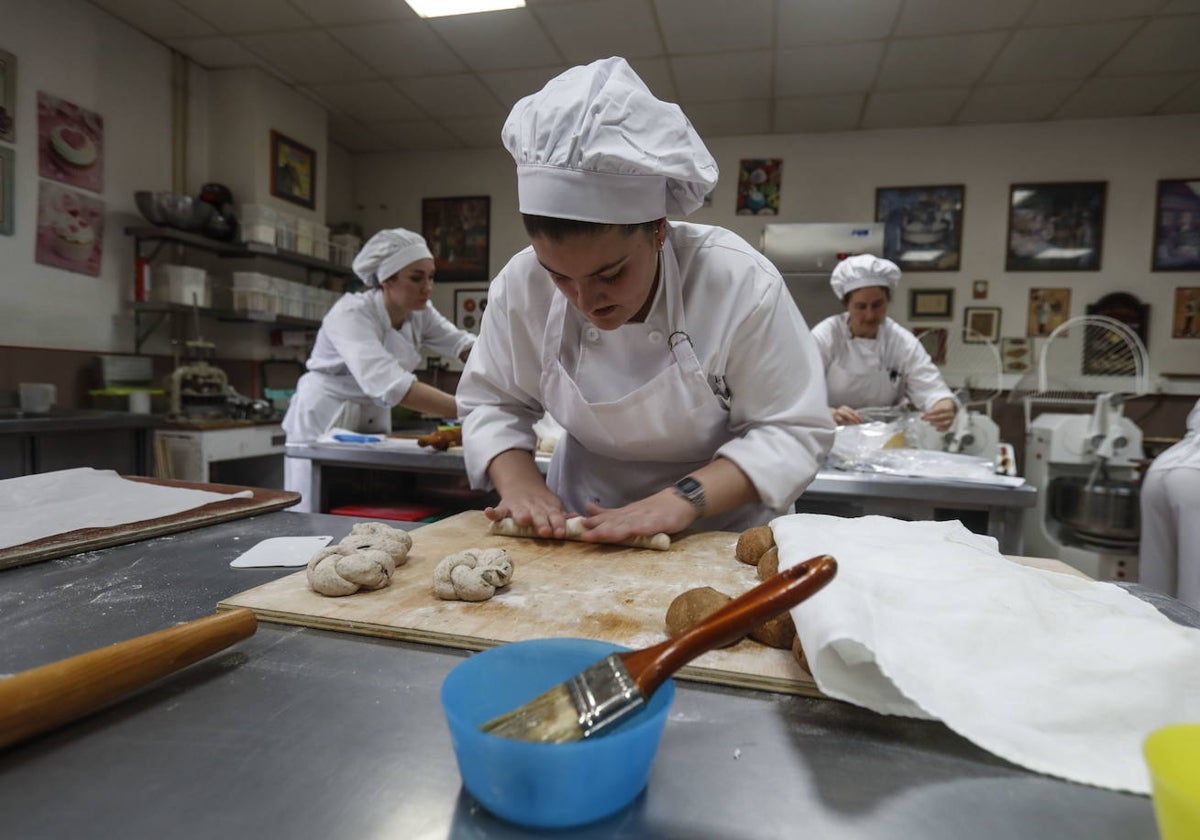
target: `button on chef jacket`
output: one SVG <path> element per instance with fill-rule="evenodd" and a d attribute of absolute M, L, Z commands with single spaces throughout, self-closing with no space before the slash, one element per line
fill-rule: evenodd
<path fill-rule="evenodd" d="M 810 333 L 775 268 L 739 237 L 721 228 L 671 222 L 664 247 L 661 282 L 646 321 L 602 332 L 571 306 L 554 306 L 558 291 L 530 247 L 513 257 L 492 283 L 480 338 L 465 368 L 456 396 L 464 423 L 465 460 L 472 486 L 489 487 L 486 469 L 494 457 L 508 449 L 536 450 L 532 425 L 546 410 L 567 428 L 554 454 L 548 483 L 569 511 L 584 513 L 587 501 L 615 508 L 657 492 L 718 455 L 738 465 L 757 489 L 763 502 L 696 522 L 695 528 L 739 528 L 768 521 L 772 512 L 786 512 L 815 475 L 833 439 L 819 355 Z M 644 428 L 603 429 L 612 438 L 628 442 L 629 456 L 595 455 L 573 462 L 569 453 L 580 448 L 568 422 L 543 387 L 544 347 L 551 310 L 561 310 L 561 342 L 557 359 L 589 402 L 615 401 L 636 390 L 679 361 L 669 348 L 678 325 L 669 322 L 667 302 L 681 294 L 686 333 L 699 364 L 716 391 L 729 393 L 724 427 L 713 450 L 694 462 L 656 458 L 656 448 L 680 448 L 668 425 L 657 441 Z M 587 463 L 587 469 L 561 474 L 561 463 Z M 687 418 L 680 414 L 677 434 L 682 434 Z M 668 419 L 675 407 L 664 405 L 662 410 Z M 724 405 L 714 391 L 712 405 Z"/>
<path fill-rule="evenodd" d="M 820 352 L 826 376 L 829 405 L 835 407 L 844 405 L 854 408 L 895 406 L 906 397 L 921 411 L 927 411 L 939 400 L 954 397 L 928 353 L 913 334 L 890 318 L 883 319 L 875 339 L 852 337 L 849 325 L 849 313 L 841 313 L 822 320 L 811 332 Z"/>

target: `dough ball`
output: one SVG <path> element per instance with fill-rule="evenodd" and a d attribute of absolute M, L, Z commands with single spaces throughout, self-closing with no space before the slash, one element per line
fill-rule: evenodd
<path fill-rule="evenodd" d="M 444 600 L 484 601 L 490 599 L 498 589 L 508 585 L 512 580 L 514 568 L 511 558 L 504 549 L 496 548 L 483 549 L 471 548 L 444 557 L 435 568 L 433 578 L 433 590 L 435 595 Z"/>
<path fill-rule="evenodd" d="M 389 585 L 391 576 L 395 568 L 395 562 L 387 552 L 369 548 L 360 550 L 352 546 L 339 544 L 321 550 L 308 562 L 307 577 L 311 588 L 318 593 L 329 596 L 343 596 L 353 594 L 361 589 L 376 590 Z"/>
<path fill-rule="evenodd" d="M 773 546 L 761 556 L 757 565 L 757 572 L 759 579 L 765 581 L 779 572 L 779 563 L 778 550 L 777 546 Z"/>
<path fill-rule="evenodd" d="M 797 637 L 794 623 L 790 613 L 786 612 L 753 629 L 749 634 L 752 639 L 771 647 L 786 650 L 792 647 L 794 641 Z"/>
<path fill-rule="evenodd" d="M 756 565 L 763 554 L 775 544 L 772 529 L 768 526 L 758 526 L 749 529 L 741 534 L 738 539 L 735 552 L 736 559 L 749 565 Z"/>
<path fill-rule="evenodd" d="M 407 532 L 379 522 L 361 522 L 355 524 L 348 535 L 341 540 L 340 545 L 361 549 L 374 549 L 383 551 L 390 555 L 395 566 L 403 566 L 407 561 L 407 556 L 413 541 Z"/>
<path fill-rule="evenodd" d="M 798 635 L 792 641 L 791 648 L 793 655 L 800 666 L 805 672 L 811 675 L 811 671 L 804 651 Z"/>
<path fill-rule="evenodd" d="M 702 587 L 689 590 L 676 597 L 668 607 L 665 620 L 668 633 L 672 636 L 679 635 L 710 615 L 730 601 L 731 597 L 710 587 Z"/>

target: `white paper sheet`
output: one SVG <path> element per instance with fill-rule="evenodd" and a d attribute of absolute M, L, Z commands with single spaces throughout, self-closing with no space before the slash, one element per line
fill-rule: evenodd
<path fill-rule="evenodd" d="M 231 562 L 231 567 L 237 568 L 305 566 L 318 551 L 328 545 L 332 538 L 331 534 L 324 536 L 301 536 L 269 538 L 261 541 Z"/>
<path fill-rule="evenodd" d="M 123 479 L 115 471 L 80 468 L 0 480 L 0 548 L 6 548 L 83 528 L 103 528 L 167 516 L 233 498 L 252 497 L 251 491 L 228 494 L 181 488 L 168 487 Z"/>

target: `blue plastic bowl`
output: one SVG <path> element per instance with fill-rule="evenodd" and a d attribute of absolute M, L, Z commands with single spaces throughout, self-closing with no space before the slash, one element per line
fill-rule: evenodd
<path fill-rule="evenodd" d="M 521 705 L 612 653 L 626 648 L 595 640 L 556 638 L 512 643 L 477 653 L 454 668 L 443 683 L 441 697 L 463 783 L 472 796 L 496 816 L 519 825 L 540 828 L 561 828 L 585 824 L 608 816 L 629 804 L 646 785 L 674 693 L 673 681 L 667 681 L 639 711 L 612 728 L 589 739 L 567 744 L 531 743 L 493 736 L 479 731 L 480 724 Z"/>

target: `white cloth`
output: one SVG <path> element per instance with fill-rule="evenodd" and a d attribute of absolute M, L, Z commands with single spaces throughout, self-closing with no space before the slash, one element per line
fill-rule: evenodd
<path fill-rule="evenodd" d="M 726 457 L 740 467 L 754 484 L 766 508 L 785 511 L 815 475 L 833 438 L 818 355 L 805 325 L 774 267 L 738 236 L 719 228 L 672 222 L 663 252 L 663 278 L 648 321 L 673 320 L 668 304 L 674 294 L 682 296 L 681 318 L 713 404 L 724 406 L 718 392 L 730 394 L 721 437 L 705 453 L 665 454 L 696 443 L 688 426 L 685 406 L 662 406 L 652 429 L 568 419 L 547 389 L 543 354 L 552 312 L 561 324 L 564 345 L 587 336 L 588 322 L 576 309 L 562 306 L 560 294 L 530 248 L 515 256 L 493 282 L 480 340 L 469 358 L 456 395 L 464 425 L 464 450 L 469 477 L 474 487 L 489 487 L 486 470 L 493 457 L 509 449 L 536 450 L 532 425 L 548 410 L 567 430 L 554 453 L 555 463 L 571 448 L 570 439 L 611 439 L 621 454 L 610 458 L 602 479 L 606 486 L 622 490 L 620 497 L 605 497 L 602 505 L 626 504 L 663 488 L 687 473 L 698 458 Z M 663 355 L 675 375 L 683 375 L 686 353 L 672 357 L 666 340 L 651 345 L 648 333 L 643 363 L 621 374 L 641 383 L 639 400 L 657 396 L 647 385 L 663 372 Z M 673 477 L 649 487 L 645 478 L 653 461 L 675 464 Z M 584 485 L 593 474 L 563 474 L 563 486 Z"/>
<path fill-rule="evenodd" d="M 867 254 L 849 256 L 836 265 L 831 275 L 830 283 L 833 291 L 838 300 L 842 300 L 846 294 L 861 288 L 879 286 L 892 290 L 896 288 L 901 278 L 901 271 L 895 262 Z"/>
<path fill-rule="evenodd" d="M 913 334 L 890 318 L 883 320 L 874 339 L 852 337 L 848 313 L 827 317 L 811 331 L 819 349 L 826 376 L 829 404 L 833 407 L 844 405 L 854 408 L 897 405 L 906 397 L 920 411 L 928 411 L 939 400 L 954 397 L 928 353 Z"/>
<path fill-rule="evenodd" d="M 1139 584 L 1173 596 L 1200 610 L 1200 514 L 1200 434 L 1200 399 L 1187 417 L 1187 431 L 1184 438 L 1155 458 L 1144 477 L 1140 490 L 1141 528 L 1139 546 Z"/>
<path fill-rule="evenodd" d="M 104 528 L 168 516 L 216 502 L 253 496 L 250 491 L 229 494 L 183 488 L 168 487 L 125 479 L 113 471 L 88 468 L 77 468 L 0 480 L 0 548 L 6 548 L 84 528 Z"/>
<path fill-rule="evenodd" d="M 366 285 L 376 287 L 405 267 L 421 259 L 434 259 L 423 235 L 402 228 L 381 230 L 370 238 L 355 257 L 352 266 L 355 273 Z"/>
<path fill-rule="evenodd" d="M 718 180 L 718 166 L 679 107 L 656 99 L 623 58 L 614 57 L 572 68 L 551 80 L 541 91 L 517 101 L 502 129 L 502 141 L 517 163 L 519 205 L 521 213 L 603 223 L 641 223 L 673 215 L 686 215 L 699 208 Z"/>
<path fill-rule="evenodd" d="M 1091 785 L 1148 794 L 1149 778 L 1141 753 L 1141 741 L 1154 729 L 1171 723 L 1200 720 L 1200 630 L 1175 625 L 1146 603 L 1115 585 L 1018 565 L 997 554 L 995 539 L 970 533 L 958 522 L 907 522 L 875 516 L 852 519 L 799 513 L 772 521 L 782 569 L 824 552 L 838 559 L 838 575 L 825 589 L 791 611 L 813 675 L 823 693 L 881 713 L 940 720 L 959 734 L 999 756 L 1035 771 Z"/>

